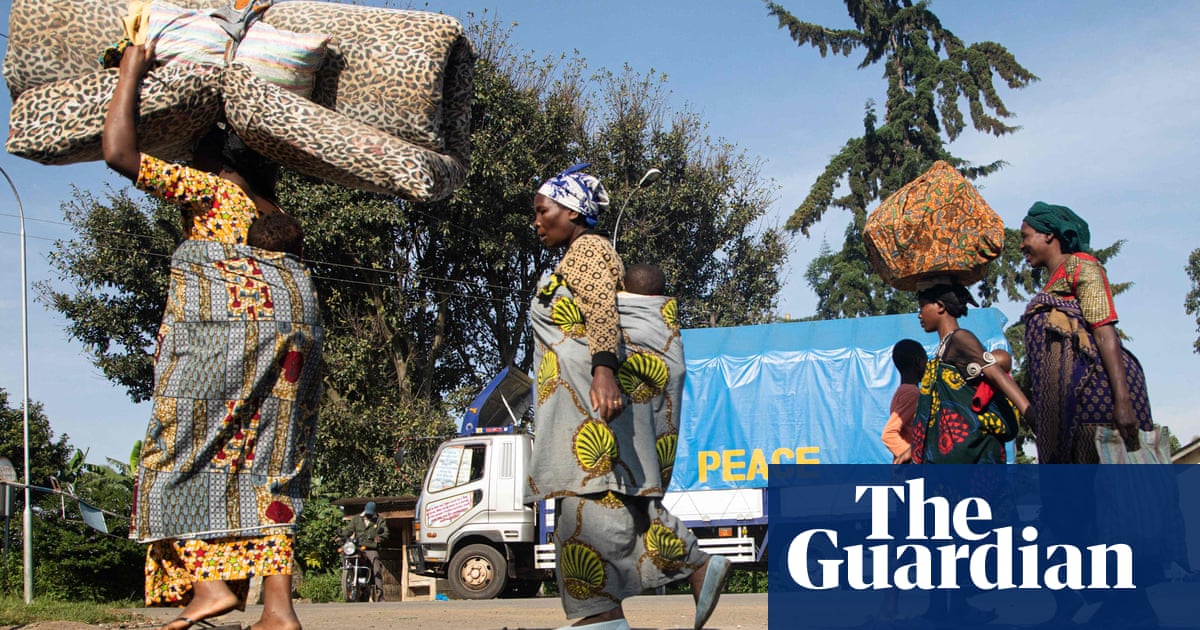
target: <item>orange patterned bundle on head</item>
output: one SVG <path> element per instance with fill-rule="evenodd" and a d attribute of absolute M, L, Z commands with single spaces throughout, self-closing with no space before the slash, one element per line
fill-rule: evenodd
<path fill-rule="evenodd" d="M 1004 243 L 1004 227 L 1001 219 L 963 176 L 945 161 L 937 161 L 930 169 L 889 196 L 869 215 L 864 230 L 865 245 L 872 266 L 889 285 L 902 290 L 916 290 L 919 280 L 936 276 L 951 276 L 966 286 L 984 278 L 987 263 L 1001 255 Z"/>

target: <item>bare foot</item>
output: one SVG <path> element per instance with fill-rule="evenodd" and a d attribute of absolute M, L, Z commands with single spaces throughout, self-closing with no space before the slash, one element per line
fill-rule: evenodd
<path fill-rule="evenodd" d="M 260 619 L 251 626 L 251 630 L 301 630 L 301 624 L 292 604 L 291 591 L 291 574 L 275 574 L 264 577 L 263 586 L 263 609 Z"/>
<path fill-rule="evenodd" d="M 251 626 L 251 630 L 303 630 L 300 621 L 291 607 L 284 608 L 282 607 L 264 607 L 263 613 L 259 620 Z"/>
<path fill-rule="evenodd" d="M 257 622 L 250 626 L 250 630 L 303 630 L 298 618 L 294 618 L 290 621 L 282 620 L 273 620 L 269 621 L 261 619 Z"/>
<path fill-rule="evenodd" d="M 180 613 L 179 617 L 161 626 L 159 630 L 184 630 L 196 622 L 223 614 L 235 608 L 238 603 L 237 597 L 222 580 L 195 582 L 193 597 L 190 603 Z"/>

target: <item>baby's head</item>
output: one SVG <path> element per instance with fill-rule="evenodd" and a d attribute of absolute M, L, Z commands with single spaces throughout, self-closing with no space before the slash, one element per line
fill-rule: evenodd
<path fill-rule="evenodd" d="M 262 214 L 253 221 L 247 233 L 247 244 L 260 249 L 289 253 L 301 258 L 303 251 L 303 230 L 299 222 L 294 217 L 279 211 Z"/>
<path fill-rule="evenodd" d="M 662 270 L 657 265 L 649 264 L 636 264 L 627 269 L 624 280 L 625 290 L 631 293 L 654 296 L 663 295 L 665 291 L 665 276 Z"/>
<path fill-rule="evenodd" d="M 1009 352 L 1002 349 L 996 349 L 990 351 L 996 361 L 996 365 L 1000 366 L 1006 373 L 1011 373 L 1013 364 L 1012 360 L 1012 356 Z"/>

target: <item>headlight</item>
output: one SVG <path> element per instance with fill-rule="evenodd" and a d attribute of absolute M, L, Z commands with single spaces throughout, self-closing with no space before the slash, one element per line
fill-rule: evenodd
<path fill-rule="evenodd" d="M 353 541 L 347 541 L 342 545 L 341 550 L 342 554 L 349 556 L 357 554 L 357 547 Z"/>

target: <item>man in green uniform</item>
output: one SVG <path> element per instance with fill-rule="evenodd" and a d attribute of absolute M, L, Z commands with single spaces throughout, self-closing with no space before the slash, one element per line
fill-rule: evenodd
<path fill-rule="evenodd" d="M 377 601 L 382 601 L 383 572 L 378 550 L 381 543 L 389 537 L 389 531 L 386 522 L 378 517 L 376 503 L 372 501 L 366 504 L 362 513 L 354 516 L 346 526 L 342 528 L 340 535 L 343 540 L 353 540 L 362 552 L 364 557 L 371 567 L 374 582 Z"/>

